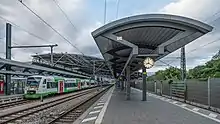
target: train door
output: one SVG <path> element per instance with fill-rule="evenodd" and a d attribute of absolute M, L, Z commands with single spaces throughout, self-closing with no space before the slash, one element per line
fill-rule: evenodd
<path fill-rule="evenodd" d="M 81 89 L 81 82 L 78 82 L 78 89 Z"/>
<path fill-rule="evenodd" d="M 81 89 L 81 80 L 79 79 L 77 79 L 78 89 Z"/>
<path fill-rule="evenodd" d="M 65 81 L 61 80 L 59 81 L 58 82 L 58 93 L 63 93 L 64 91 L 64 82 Z"/>
<path fill-rule="evenodd" d="M 0 80 L 0 94 L 4 94 L 4 81 Z"/>

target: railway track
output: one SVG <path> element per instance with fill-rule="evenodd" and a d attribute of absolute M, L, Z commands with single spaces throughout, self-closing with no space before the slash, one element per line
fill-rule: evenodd
<path fill-rule="evenodd" d="M 78 92 L 78 93 L 71 96 L 66 97 L 56 100 L 57 101 L 52 101 L 41 104 L 38 104 L 38 105 L 27 108 L 11 113 L 0 116 L 0 124 L 4 124 L 9 123 L 18 122 L 22 121 L 22 118 L 25 117 L 32 115 L 41 111 L 43 111 L 53 107 L 69 101 L 75 99 L 79 97 L 81 97 L 90 93 L 97 91 L 97 88 L 93 89 L 92 89 L 84 91 Z"/>
<path fill-rule="evenodd" d="M 26 104 L 31 103 L 38 101 L 40 100 L 31 100 L 21 99 L 17 101 L 16 101 L 1 103 L 0 104 L 0 110 L 4 110 L 10 108 L 15 107 Z M 52 97 L 54 98 L 58 97 L 56 96 Z M 78 92 L 80 91 L 75 91 Z M 46 97 L 45 99 L 47 99 Z"/>
<path fill-rule="evenodd" d="M 8 102 L 0 104 L 0 110 L 6 109 L 17 106 L 29 103 L 36 101 L 37 100 L 26 100 L 22 99 L 22 100 L 10 102 Z"/>
<path fill-rule="evenodd" d="M 89 98 L 82 101 L 69 110 L 65 112 L 64 112 L 59 116 L 49 122 L 48 124 L 71 124 L 79 117 L 93 104 L 111 87 L 109 87 L 104 90 L 90 97 Z"/>

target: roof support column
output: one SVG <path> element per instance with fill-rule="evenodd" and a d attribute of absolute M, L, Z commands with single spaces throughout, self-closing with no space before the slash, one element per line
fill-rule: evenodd
<path fill-rule="evenodd" d="M 132 51 L 129 56 L 128 60 L 127 60 L 121 73 L 123 73 L 125 70 L 127 66 L 129 66 L 130 63 L 132 63 L 133 59 L 136 58 L 137 54 L 138 56 L 138 47 L 134 47 L 132 50 Z"/>
<path fill-rule="evenodd" d="M 53 47 L 55 47 L 51 45 L 50 47 L 51 51 L 50 59 L 52 66 L 54 66 L 53 55 Z"/>
<path fill-rule="evenodd" d="M 130 94 L 131 90 L 130 85 L 130 67 L 129 64 L 126 68 L 126 80 L 127 78 L 126 83 L 126 100 L 130 100 Z"/>
<path fill-rule="evenodd" d="M 125 90 L 124 89 L 124 83 L 125 85 L 124 81 L 125 83 L 124 75 L 121 81 L 121 91 Z"/>
<path fill-rule="evenodd" d="M 143 72 L 142 76 L 143 80 L 142 85 L 142 101 L 146 101 L 147 100 L 146 91 L 147 86 L 146 85 L 146 80 L 147 72 L 146 74 L 146 69 L 143 65 L 142 70 L 142 74 Z"/>

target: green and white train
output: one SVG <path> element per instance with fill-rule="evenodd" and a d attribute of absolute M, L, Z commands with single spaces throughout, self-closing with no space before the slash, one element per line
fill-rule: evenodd
<path fill-rule="evenodd" d="M 40 98 L 42 94 L 43 97 L 51 95 L 66 93 L 71 92 L 78 90 L 96 86 L 96 82 L 93 80 L 86 79 L 72 78 L 67 78 L 51 76 L 31 76 L 27 78 L 27 82 L 25 88 L 25 93 L 24 97 L 28 99 L 31 99 Z"/>

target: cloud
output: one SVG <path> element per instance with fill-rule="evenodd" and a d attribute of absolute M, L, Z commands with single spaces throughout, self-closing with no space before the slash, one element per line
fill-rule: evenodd
<path fill-rule="evenodd" d="M 170 3 L 160 10 L 162 12 L 173 14 L 181 15 L 182 16 L 186 16 L 192 18 L 203 20 L 212 15 L 216 12 L 219 11 L 219 0 L 200 0 L 199 2 L 196 0 L 177 0 L 175 1 Z"/>
<path fill-rule="evenodd" d="M 88 12 L 85 0 L 66 0 L 61 2 L 60 0 L 56 0 L 60 6 L 66 13 L 69 18 L 74 25 L 74 28 L 72 25 L 65 17 L 64 15 L 59 9 L 56 5 L 53 0 L 48 1 L 42 0 L 35 0 L 31 1 L 27 0 L 23 0 L 24 3 L 34 11 L 42 18 L 47 22 L 70 42 L 74 45 L 82 52 L 88 55 L 92 55 L 99 56 L 99 52 L 94 41 L 91 36 L 91 32 L 99 26 L 102 25 L 98 22 L 94 22 L 93 20 L 88 20 Z M 41 37 L 46 40 L 43 41 L 37 38 L 14 26 L 12 28 L 12 41 L 13 45 L 30 45 L 53 44 L 58 44 L 58 46 L 54 49 L 56 53 L 62 52 L 75 53 L 81 53 L 72 46 L 65 40 L 56 33 L 50 28 L 41 21 L 32 13 L 25 8 L 22 4 L 17 1 L 1 0 L 0 5 L 0 15 L 9 20 L 15 23 L 21 27 L 31 32 L 36 35 Z M 13 49 L 12 54 L 15 60 L 22 61 L 31 61 L 31 55 L 37 54 L 48 53 L 50 48 L 35 48 L 33 49 Z M 2 51 L 5 46 L 1 44 L 0 48 Z M 1 25 L 5 25 L 5 22 L 1 21 L 0 24 L 1 29 Z M 4 56 L 0 54 L 2 57 Z"/>
<path fill-rule="evenodd" d="M 165 6 L 161 9 L 158 11 L 161 13 L 171 14 L 184 16 L 202 21 L 204 21 L 209 24 L 213 26 L 214 26 L 214 30 L 212 32 L 205 35 L 201 37 L 187 45 L 186 46 L 186 57 L 187 69 L 193 68 L 194 67 L 198 65 L 204 64 L 209 60 L 210 60 L 213 55 L 219 50 L 220 46 L 220 24 L 219 26 L 220 19 L 217 18 L 220 16 L 220 13 L 215 15 L 213 15 L 219 11 L 220 11 L 219 7 L 220 1 L 218 0 L 200 0 L 199 2 L 196 0 L 177 0 L 173 2 L 172 2 Z M 180 58 L 174 58 L 178 56 L 180 57 L 180 50 L 178 50 L 173 53 L 162 59 L 162 61 L 166 62 L 167 63 L 172 62 L 171 66 L 175 66 L 180 67 Z M 149 71 L 155 71 L 159 70 L 163 68 L 164 70 L 164 67 L 158 67 L 156 66 Z M 160 64 L 164 63 L 158 62 L 156 63 Z M 209 43 L 213 41 L 217 41 L 212 43 Z"/>
<path fill-rule="evenodd" d="M 91 15 L 90 11 L 87 6 L 88 2 L 84 0 L 61 0 L 57 0 L 62 9 L 64 10 L 74 25 L 74 27 L 71 25 L 53 1 L 54 0 L 22 0 L 26 4 L 57 30 L 81 51 L 87 55 L 102 57 L 91 35 L 91 31 L 103 25 L 103 24 L 93 19 L 90 19 Z M 203 64 L 204 63 L 211 58 L 211 56 L 215 54 L 220 47 L 220 41 L 206 46 L 207 43 L 215 40 L 220 37 L 220 19 L 216 19 L 220 16 L 220 12 L 213 17 L 211 16 L 219 10 L 219 0 L 200 0 L 199 2 L 196 0 L 176 0 L 168 4 L 159 10 L 156 11 L 156 13 L 166 13 L 180 15 L 208 22 L 215 27 L 214 31 L 202 37 L 186 46 L 186 52 L 191 52 L 196 46 L 197 50 L 186 55 L 187 59 L 187 67 L 191 68 L 199 64 Z M 53 44 L 57 43 L 58 47 L 55 48 L 55 52 L 79 53 L 80 52 L 73 47 L 53 31 L 41 21 L 34 15 L 25 8 L 22 4 L 17 1 L 7 0 L 1 0 L 0 5 L 0 15 L 4 17 L 38 36 L 40 36 L 47 41 L 43 41 L 13 26 L 12 39 L 13 44 L 26 45 Z M 39 48 L 35 49 L 13 49 L 12 53 L 15 60 L 24 61 L 31 61 L 31 56 L 37 53 L 40 54 L 49 52 L 49 48 Z M 171 65 L 179 67 L 180 63 L 180 59 L 174 58 L 180 56 L 180 49 L 161 60 L 167 63 L 171 63 Z M 163 63 L 158 61 L 155 65 L 161 65 L 153 68 L 148 71 L 154 71 L 168 67 Z M 4 57 L 5 46 L 3 45 L 6 43 L 0 40 L 0 56 Z M 4 29 L 5 23 L 4 21 L 0 20 L 0 30 L 5 32 L 2 28 Z M 108 0 L 107 3 L 116 3 L 117 0 Z M 0 38 L 4 37 L 5 33 L 1 33 Z M 213 20 L 217 21 L 211 22 Z M 135 12 L 142 13 L 137 11 Z"/>

